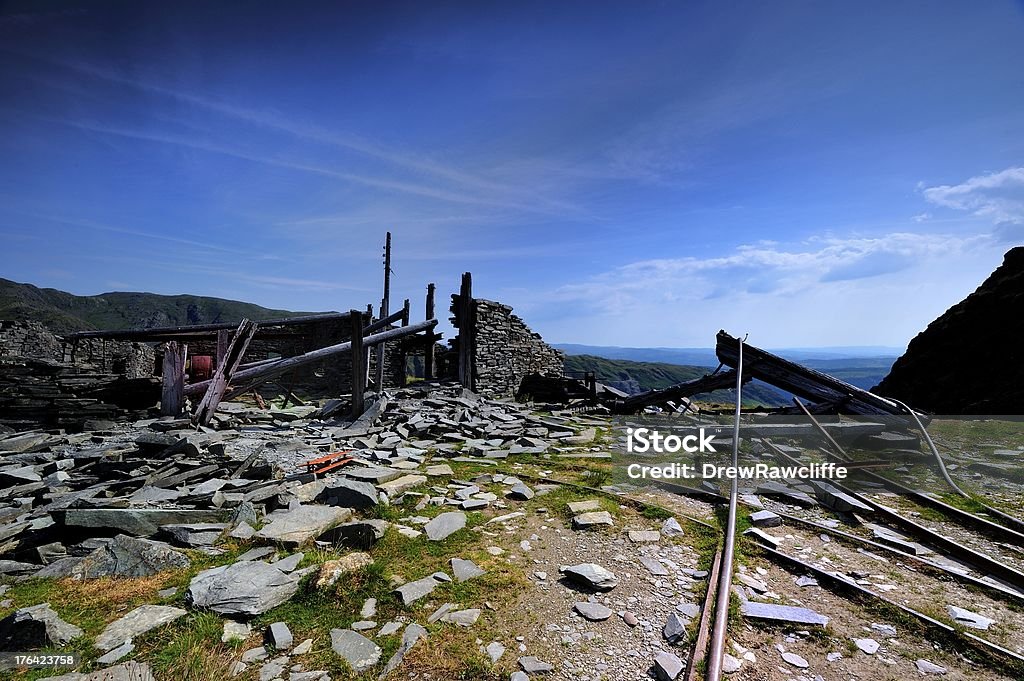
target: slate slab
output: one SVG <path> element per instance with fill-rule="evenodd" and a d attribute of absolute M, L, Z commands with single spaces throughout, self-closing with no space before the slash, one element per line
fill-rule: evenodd
<path fill-rule="evenodd" d="M 466 514 L 460 511 L 442 513 L 432 519 L 423 527 L 429 540 L 434 541 L 441 541 L 455 532 L 464 528 L 466 524 Z"/>
<path fill-rule="evenodd" d="M 97 637 L 95 641 L 95 647 L 103 651 L 108 651 L 139 635 L 169 623 L 187 614 L 186 610 L 170 606 L 150 605 L 143 605 L 136 608 L 117 620 L 108 625 Z"/>
<path fill-rule="evenodd" d="M 323 533 L 332 527 L 349 519 L 352 514 L 351 509 L 328 506 L 310 505 L 299 507 L 274 518 L 255 534 L 255 538 L 269 542 L 275 542 L 295 546 L 300 545 Z"/>
<path fill-rule="evenodd" d="M 192 579 L 185 597 L 195 606 L 209 609 L 222 614 L 255 616 L 263 613 L 287 601 L 295 594 L 301 578 L 301 574 L 284 572 L 272 565 L 258 561 L 247 561 L 209 569 L 199 573 Z"/>

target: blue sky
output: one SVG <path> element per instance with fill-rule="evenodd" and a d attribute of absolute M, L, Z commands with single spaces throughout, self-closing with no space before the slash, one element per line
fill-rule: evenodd
<path fill-rule="evenodd" d="M 380 256 L 385 230 L 394 232 L 394 298 L 411 298 L 419 319 L 426 282 L 437 282 L 442 315 L 463 271 L 472 270 L 477 295 L 507 302 L 550 341 L 633 346 L 709 346 L 721 327 L 763 346 L 904 345 L 931 320 L 976 287 L 1024 237 L 1024 8 L 1020 2 L 762 3 L 668 2 L 367 3 L 0 3 L 0 276 L 82 294 L 127 290 L 214 295 L 294 310 L 350 309 L 380 299 Z"/>

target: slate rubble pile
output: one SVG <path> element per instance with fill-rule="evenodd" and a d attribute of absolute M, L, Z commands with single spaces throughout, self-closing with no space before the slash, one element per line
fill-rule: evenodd
<path fill-rule="evenodd" d="M 94 429 L 81 433 L 38 430 L 0 435 L 0 575 L 6 581 L 42 578 L 143 577 L 190 566 L 199 554 L 218 556 L 227 537 L 249 543 L 254 547 L 228 564 L 203 570 L 194 576 L 178 600 L 180 605 L 221 614 L 237 635 L 247 621 L 293 598 L 305 576 L 312 574 L 316 588 L 327 588 L 350 572 L 373 563 L 370 556 L 357 549 L 325 563 L 301 568 L 304 545 L 369 549 L 387 531 L 388 521 L 360 517 L 379 504 L 410 502 L 416 513 L 429 505 L 445 507 L 431 517 L 405 516 L 394 525 L 403 536 L 439 541 L 466 528 L 467 511 L 512 506 L 547 490 L 498 471 L 468 480 L 438 480 L 452 475 L 451 461 L 498 462 L 516 454 L 556 452 L 579 445 L 579 436 L 566 418 L 538 416 L 512 401 L 485 399 L 455 386 L 403 390 L 375 401 L 362 417 L 350 421 L 330 415 L 331 405 L 263 410 L 232 402 L 223 403 L 210 428 L 195 429 L 186 419 L 141 419 L 131 423 L 93 422 Z M 381 652 L 368 636 L 401 635 L 401 646 L 385 666 L 391 670 L 426 633 L 419 624 L 394 621 L 378 626 L 369 618 L 330 633 L 332 648 L 356 670 L 376 666 Z M 186 615 L 185 607 L 143 605 L 107 626 L 94 642 L 104 664 L 114 664 L 133 652 L 133 638 Z M 20 609 L 0 621 L 0 646 L 30 636 L 33 647 L 62 644 L 83 634 L 73 622 L 65 622 L 44 603 Z M 271 635 L 278 658 L 250 649 L 235 666 L 236 675 L 258 661 L 261 678 L 329 679 L 325 672 L 307 672 L 287 656 L 300 654 L 278 627 Z M 486 572 L 470 560 L 452 558 L 450 574 L 410 575 L 411 580 L 396 585 L 396 596 L 409 606 L 444 584 L 477 578 Z M 349 450 L 355 462 L 321 477 L 306 472 L 305 461 L 327 453 Z M 432 620 L 460 627 L 473 626 L 482 609 L 446 603 Z"/>

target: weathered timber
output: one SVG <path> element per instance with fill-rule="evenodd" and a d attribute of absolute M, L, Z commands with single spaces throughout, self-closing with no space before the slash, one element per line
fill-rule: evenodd
<path fill-rule="evenodd" d="M 389 316 L 390 293 L 391 255 L 391 233 L 387 231 L 384 255 L 384 275 L 383 294 L 380 311 L 380 318 L 385 318 Z M 376 353 L 376 379 L 375 383 L 378 393 L 381 393 L 383 389 L 384 373 L 384 364 L 386 352 L 386 343 L 383 342 L 377 346 Z"/>
<path fill-rule="evenodd" d="M 465 272 L 462 276 L 460 291 L 455 312 L 459 327 L 458 344 L 458 377 L 462 386 L 474 390 L 473 363 L 473 352 L 475 324 L 473 320 L 472 277 L 471 272 Z"/>
<path fill-rule="evenodd" d="M 351 311 L 351 339 L 350 344 L 351 368 L 351 376 L 352 410 L 351 415 L 353 419 L 358 418 L 364 412 L 365 373 L 362 369 L 365 359 L 362 331 L 362 315 L 356 310 Z"/>
<path fill-rule="evenodd" d="M 217 332 L 216 359 L 216 366 L 219 367 L 223 365 L 225 358 L 227 354 L 230 341 L 230 332 L 227 330 L 221 330 Z"/>
<path fill-rule="evenodd" d="M 202 334 L 213 335 L 222 330 L 232 330 L 238 327 L 238 323 L 219 323 L 213 324 L 169 327 L 154 327 L 146 329 L 111 330 L 85 331 L 66 334 L 65 339 L 74 342 L 80 339 L 95 338 L 118 340 L 151 340 L 155 338 L 179 335 L 190 336 Z M 346 318 L 349 313 L 328 313 L 319 315 L 309 315 L 297 317 L 258 321 L 254 323 L 261 329 L 271 327 L 300 325 L 325 321 L 340 320 Z"/>
<path fill-rule="evenodd" d="M 664 389 L 649 391 L 615 401 L 612 408 L 615 413 L 624 414 L 634 413 L 646 407 L 662 404 L 668 401 L 730 387 L 736 384 L 736 371 L 729 370 L 723 372 L 709 374 L 693 380 L 671 386 Z M 744 377 L 744 382 L 751 380 L 749 375 Z"/>
<path fill-rule="evenodd" d="M 384 329 L 393 324 L 400 321 L 403 317 L 403 311 L 399 310 L 391 314 L 384 318 L 375 321 L 363 328 L 363 334 L 366 335 L 373 333 L 381 329 Z"/>
<path fill-rule="evenodd" d="M 166 346 L 163 361 L 162 370 L 161 415 L 177 417 L 182 413 L 184 402 L 185 361 L 184 348 L 177 341 L 169 341 Z"/>
<path fill-rule="evenodd" d="M 197 408 L 193 418 L 193 422 L 202 425 L 207 425 L 215 412 L 220 401 L 223 397 L 234 374 L 250 342 L 257 330 L 257 326 L 248 319 L 243 319 L 229 343 L 223 363 L 219 364 L 214 375 L 210 380 L 210 387 L 205 393 Z"/>
<path fill-rule="evenodd" d="M 435 348 L 435 341 L 432 334 L 429 333 L 424 345 L 424 374 L 423 378 L 428 380 L 434 378 Z M 425 319 L 433 319 L 435 316 L 435 283 L 428 283 L 425 305 Z"/>
<path fill-rule="evenodd" d="M 836 403 L 840 412 L 854 414 L 876 415 L 905 413 L 901 407 L 892 401 L 869 392 L 823 373 L 810 369 L 748 344 L 743 344 L 744 374 L 818 403 Z M 717 334 L 716 353 L 722 363 L 732 367 L 737 366 L 740 341 L 722 330 Z"/>
<path fill-rule="evenodd" d="M 235 373 L 232 380 L 240 386 L 244 383 L 249 385 L 243 391 L 250 389 L 254 385 L 264 382 L 298 367 L 330 357 L 336 354 L 350 351 L 351 347 L 350 341 L 318 349 L 302 355 L 281 359 L 276 362 L 239 371 Z M 424 331 L 432 330 L 437 325 L 437 320 L 429 320 L 404 327 L 384 331 L 363 337 L 363 346 L 372 346 L 384 341 L 397 339 Z M 201 394 L 210 386 L 211 381 L 204 381 L 186 386 L 185 393 L 190 396 Z"/>

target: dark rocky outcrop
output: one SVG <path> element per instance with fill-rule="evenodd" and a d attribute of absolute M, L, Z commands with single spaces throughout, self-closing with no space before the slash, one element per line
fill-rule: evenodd
<path fill-rule="evenodd" d="M 1024 247 L 1017 247 L 1007 252 L 1002 263 L 975 292 L 948 310 L 911 341 L 905 354 L 896 361 L 890 373 L 872 392 L 899 399 L 917 408 L 940 414 L 1024 414 L 1024 271 Z"/>

